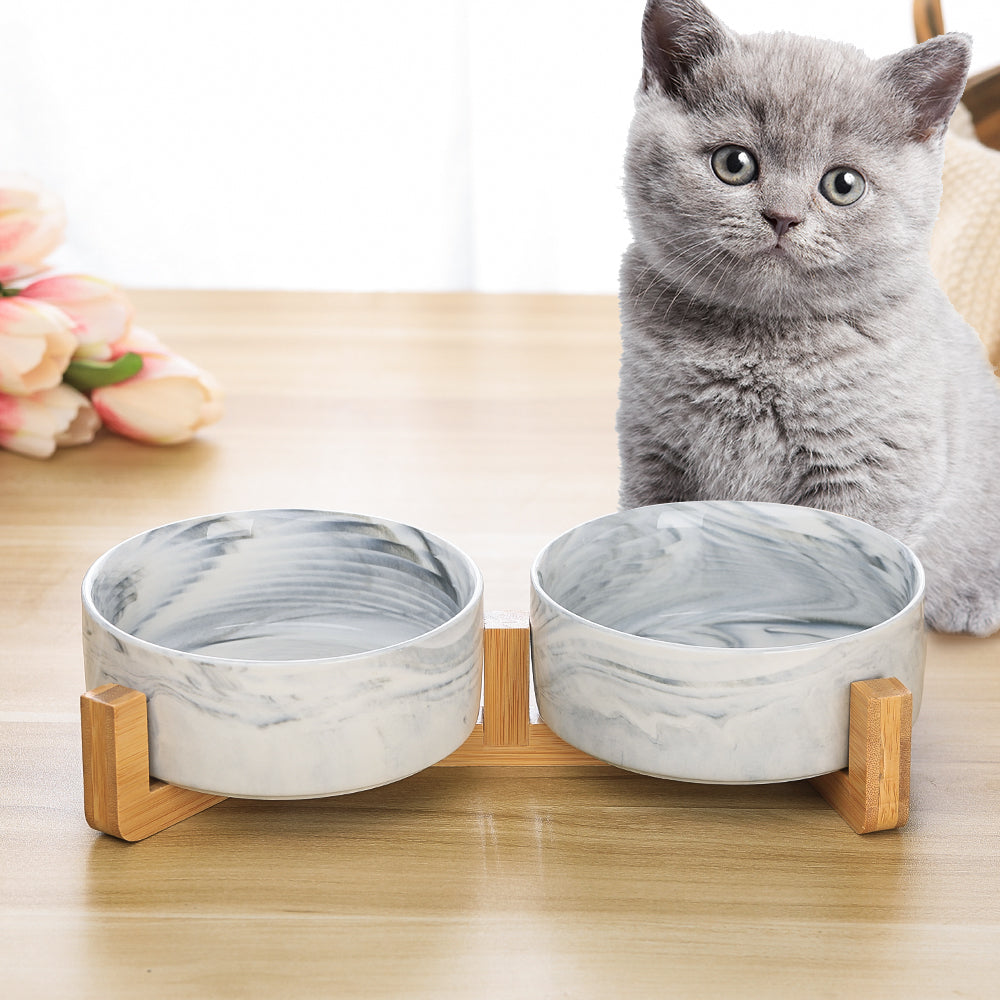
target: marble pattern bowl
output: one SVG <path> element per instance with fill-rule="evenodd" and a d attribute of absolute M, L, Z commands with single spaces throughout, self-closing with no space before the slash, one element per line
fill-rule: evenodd
<path fill-rule="evenodd" d="M 116 683 L 144 692 L 148 700 L 151 775 L 180 786 L 221 795 L 258 798 L 304 798 L 340 794 L 389 783 L 437 762 L 462 744 L 475 725 L 481 702 L 483 580 L 474 562 L 448 543 L 410 526 L 364 516 L 309 510 L 260 510 L 201 517 L 159 527 L 118 544 L 93 564 L 83 582 L 83 637 L 87 687 Z"/>
<path fill-rule="evenodd" d="M 541 717 L 562 739 L 605 761 L 639 773 L 697 782 L 748 783 L 794 780 L 833 771 L 847 766 L 850 683 L 894 675 L 913 692 L 914 716 L 919 708 L 925 657 L 922 567 L 911 551 L 889 535 L 853 519 L 809 508 L 762 503 L 697 501 L 632 509 L 586 523 L 553 540 L 538 556 L 532 569 L 531 646 L 535 691 Z"/>

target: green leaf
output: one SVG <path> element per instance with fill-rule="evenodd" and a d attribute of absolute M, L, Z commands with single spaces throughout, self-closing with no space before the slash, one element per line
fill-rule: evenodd
<path fill-rule="evenodd" d="M 7 287 L 1 284 L 0 285 L 0 298 L 13 297 L 20 294 L 20 289 Z"/>
<path fill-rule="evenodd" d="M 101 361 L 82 359 L 72 360 L 64 373 L 63 380 L 71 386 L 85 393 L 101 387 L 122 382 L 136 375 L 143 367 L 142 357 L 137 353 L 129 352 L 112 361 Z"/>

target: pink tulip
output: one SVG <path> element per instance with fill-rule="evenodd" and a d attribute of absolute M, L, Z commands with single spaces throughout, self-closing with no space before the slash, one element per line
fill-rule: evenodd
<path fill-rule="evenodd" d="M 44 259 L 63 242 L 66 221 L 64 209 L 60 199 L 44 189 L 33 179 L 5 174 L 0 176 L 0 284 L 42 271 Z"/>
<path fill-rule="evenodd" d="M 20 296 L 47 302 L 58 307 L 76 322 L 75 332 L 80 345 L 74 355 L 79 358 L 104 359 L 112 356 L 114 346 L 128 334 L 132 321 L 133 307 L 123 292 L 111 283 L 86 275 L 57 275 L 33 282 L 20 290 Z"/>
<path fill-rule="evenodd" d="M 139 354 L 143 360 L 142 370 L 136 375 L 124 381 L 94 389 L 91 395 L 92 402 L 103 422 L 113 431 L 142 442 L 160 444 L 175 444 L 190 440 L 199 429 L 219 419 L 222 414 L 222 389 L 213 378 L 182 357 L 171 352 L 149 331 L 133 327 L 128 336 L 116 345 L 115 355 L 130 351 Z"/>
<path fill-rule="evenodd" d="M 100 425 L 100 420 L 86 396 L 67 385 L 63 384 L 25 396 L 0 395 L 0 446 L 30 457 L 45 458 L 51 456 L 57 448 L 90 443 Z"/>
<path fill-rule="evenodd" d="M 73 321 L 59 309 L 47 303 L 16 296 L 0 298 L 0 392 L 26 395 L 58 385 L 77 345 Z"/>

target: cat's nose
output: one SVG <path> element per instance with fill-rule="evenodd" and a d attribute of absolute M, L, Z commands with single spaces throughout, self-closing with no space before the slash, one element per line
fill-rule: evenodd
<path fill-rule="evenodd" d="M 763 216 L 772 227 L 779 239 L 783 235 L 794 226 L 800 224 L 803 220 L 799 217 L 775 213 L 762 212 Z"/>

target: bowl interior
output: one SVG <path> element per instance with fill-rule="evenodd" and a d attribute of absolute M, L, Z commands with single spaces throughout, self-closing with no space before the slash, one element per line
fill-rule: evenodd
<path fill-rule="evenodd" d="M 409 526 L 362 516 L 315 511 L 275 510 L 225 514 L 166 525 L 121 543 L 92 566 L 84 585 L 84 597 L 99 616 L 124 633 L 167 649 L 205 656 L 254 661 L 314 659 L 361 653 L 405 642 L 446 623 L 478 596 L 479 572 L 461 552 L 441 540 Z"/>
<path fill-rule="evenodd" d="M 757 648 L 795 645 L 833 639 L 876 626 L 901 612 L 922 593 L 922 571 L 911 551 L 889 535 L 861 522 L 809 508 L 738 502 L 690 502 L 628 510 L 583 524 L 555 540 L 540 554 L 534 569 L 535 585 L 560 607 L 586 620 L 628 634 L 688 645 Z"/>

